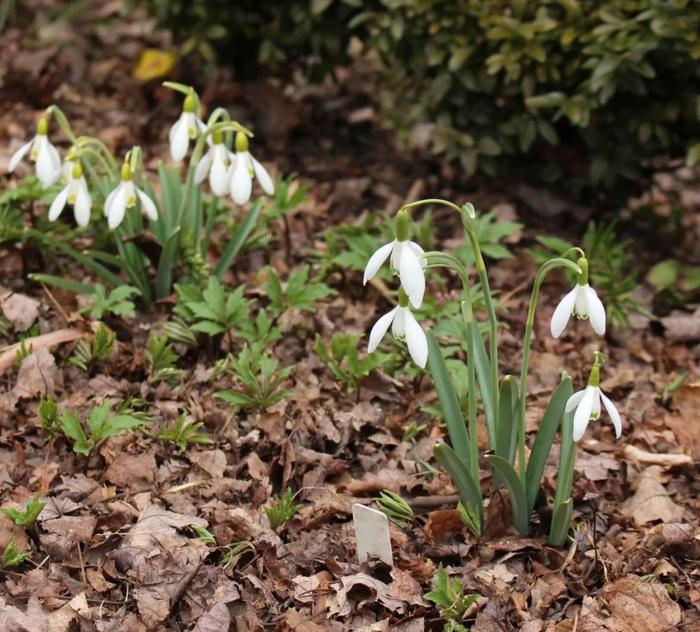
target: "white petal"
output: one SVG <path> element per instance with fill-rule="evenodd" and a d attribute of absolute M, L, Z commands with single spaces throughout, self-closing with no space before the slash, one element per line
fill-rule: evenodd
<path fill-rule="evenodd" d="M 103 208 L 103 213 L 105 217 L 108 217 L 110 207 L 114 200 L 117 194 L 122 188 L 120 184 L 114 189 L 110 192 L 105 201 Z"/>
<path fill-rule="evenodd" d="M 589 315 L 588 295 L 586 291 L 588 284 L 584 285 L 576 285 L 577 293 L 574 309 L 574 313 L 579 317 L 583 319 L 587 319 Z"/>
<path fill-rule="evenodd" d="M 385 335 L 394 318 L 398 308 L 398 306 L 378 319 L 375 323 L 370 333 L 368 348 L 368 353 L 374 352 Z"/>
<path fill-rule="evenodd" d="M 210 168 L 212 160 L 211 153 L 209 150 L 200 160 L 197 165 L 195 171 L 194 178 L 194 182 L 197 184 L 201 183 L 205 178 Z"/>
<path fill-rule="evenodd" d="M 414 316 L 408 309 L 405 315 L 406 340 L 409 352 L 414 362 L 421 368 L 425 368 L 428 356 L 428 347 L 426 335 Z"/>
<path fill-rule="evenodd" d="M 111 203 L 108 213 L 108 227 L 113 230 L 119 226 L 123 220 L 126 211 L 127 193 L 126 187 L 120 185 Z"/>
<path fill-rule="evenodd" d="M 605 407 L 605 408 L 610 416 L 615 430 L 616 437 L 620 438 L 622 431 L 622 425 L 621 418 L 617 409 L 613 403 L 605 394 L 600 391 L 600 396 Z"/>
<path fill-rule="evenodd" d="M 231 195 L 235 203 L 240 204 L 245 204 L 250 198 L 252 190 L 252 179 L 244 160 L 239 155 L 237 157 L 231 180 Z"/>
<path fill-rule="evenodd" d="M 192 139 L 196 138 L 199 132 L 198 122 L 197 118 L 193 112 L 183 112 L 183 117 L 186 123 L 188 136 L 191 140 Z"/>
<path fill-rule="evenodd" d="M 427 267 L 427 259 L 421 257 L 425 251 L 421 246 L 414 242 L 408 241 L 408 246 L 419 258 L 422 267 L 425 268 Z"/>
<path fill-rule="evenodd" d="M 171 129 L 170 142 L 170 149 L 173 160 L 177 162 L 181 161 L 187 153 L 189 142 L 189 138 L 187 122 L 185 118 L 182 115 Z"/>
<path fill-rule="evenodd" d="M 152 199 L 145 193 L 140 189 L 136 187 L 136 192 L 141 203 L 141 209 L 144 214 L 152 221 L 157 221 L 158 217 L 158 214 L 156 206 Z"/>
<path fill-rule="evenodd" d="M 33 139 L 21 146 L 12 156 L 8 164 L 8 172 L 13 172 L 16 167 L 22 159 L 27 153 L 31 149 L 34 139 Z"/>
<path fill-rule="evenodd" d="M 48 216 L 49 221 L 55 221 L 59 217 L 65 206 L 68 198 L 69 191 L 69 187 L 67 186 L 61 190 L 53 201 L 49 209 Z"/>
<path fill-rule="evenodd" d="M 59 153 L 53 144 L 47 139 L 46 144 L 46 150 L 48 153 L 53 164 L 53 168 L 60 174 L 61 170 L 61 164 L 62 164 Z"/>
<path fill-rule="evenodd" d="M 84 227 L 88 225 L 90 218 L 90 212 L 92 204 L 92 201 L 86 186 L 81 186 L 78 191 L 74 208 L 74 215 L 76 222 L 79 226 Z"/>
<path fill-rule="evenodd" d="M 575 393 L 567 400 L 565 408 L 565 412 L 568 413 L 576 408 L 585 394 L 586 392 L 586 388 Z"/>
<path fill-rule="evenodd" d="M 550 329 L 552 337 L 558 338 L 564 330 L 571 316 L 576 300 L 579 286 L 578 285 L 563 297 L 557 306 L 552 317 Z"/>
<path fill-rule="evenodd" d="M 395 243 L 394 241 L 381 247 L 373 253 L 368 262 L 364 272 L 363 283 L 365 286 L 367 282 L 374 277 L 391 253 Z"/>
<path fill-rule="evenodd" d="M 266 168 L 251 155 L 252 162 L 255 175 L 261 187 L 266 194 L 270 195 L 274 195 L 274 183 Z"/>
<path fill-rule="evenodd" d="M 218 196 L 222 196 L 226 194 L 229 187 L 228 172 L 228 168 L 222 160 L 214 160 L 209 173 L 209 184 L 214 194 Z"/>
<path fill-rule="evenodd" d="M 406 334 L 405 324 L 406 320 L 406 313 L 409 312 L 409 309 L 404 307 L 399 307 L 392 324 L 392 334 L 396 339 L 403 340 Z"/>
<path fill-rule="evenodd" d="M 49 147 L 52 147 L 44 137 L 39 137 L 39 140 L 44 140 L 40 144 L 37 157 L 36 166 L 36 173 L 43 186 L 47 188 L 56 182 L 60 175 L 60 160 L 57 166 L 55 156 Z"/>
<path fill-rule="evenodd" d="M 586 386 L 584 397 L 583 397 L 577 408 L 574 416 L 573 431 L 573 437 L 574 441 L 578 441 L 584 434 L 591 417 L 594 399 L 597 395 L 595 388 L 590 386 Z"/>
<path fill-rule="evenodd" d="M 399 274 L 402 286 L 408 296 L 411 303 L 415 308 L 419 308 L 422 303 L 425 290 L 425 276 L 420 261 L 415 253 L 410 248 L 402 247 L 399 263 Z"/>
<path fill-rule="evenodd" d="M 605 334 L 606 324 L 606 316 L 605 309 L 602 303 L 594 289 L 587 285 L 586 284 L 585 288 L 591 325 L 596 333 L 601 336 Z"/>

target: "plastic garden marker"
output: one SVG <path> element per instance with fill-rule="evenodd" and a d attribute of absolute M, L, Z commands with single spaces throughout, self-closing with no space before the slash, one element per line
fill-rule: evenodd
<path fill-rule="evenodd" d="M 393 567 L 393 558 L 389 530 L 389 522 L 386 514 L 378 510 L 357 503 L 352 505 L 358 559 L 359 563 L 363 563 L 369 558 L 377 558 Z"/>

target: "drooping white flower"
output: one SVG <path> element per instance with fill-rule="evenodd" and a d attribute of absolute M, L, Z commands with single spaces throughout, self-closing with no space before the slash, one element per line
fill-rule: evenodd
<path fill-rule="evenodd" d="M 72 205 L 74 210 L 74 216 L 77 224 L 81 227 L 85 227 L 89 223 L 92 201 L 85 178 L 82 173 L 82 168 L 79 161 L 69 161 L 64 164 L 64 177 L 67 185 L 62 189 L 53 201 L 49 209 L 48 218 L 51 221 L 55 221 L 61 214 L 66 204 Z"/>
<path fill-rule="evenodd" d="M 620 415 L 614 404 L 600 389 L 600 367 L 604 359 L 603 355 L 596 352 L 596 361 L 592 367 L 586 388 L 575 393 L 568 399 L 565 408 L 567 413 L 575 409 L 573 424 L 573 438 L 576 442 L 583 436 L 590 420 L 599 419 L 601 411 L 601 400 L 612 421 L 617 439 L 621 436 L 622 424 Z"/>
<path fill-rule="evenodd" d="M 170 152 L 174 161 L 178 162 L 182 160 L 187 153 L 190 141 L 195 139 L 202 132 L 207 128 L 195 112 L 197 103 L 196 98 L 190 94 L 184 99 L 183 110 L 180 116 L 170 129 L 169 134 Z"/>
<path fill-rule="evenodd" d="M 274 194 L 274 182 L 265 167 L 258 161 L 253 156 L 249 151 L 249 145 L 248 138 L 244 133 L 239 131 L 236 135 L 235 144 L 236 152 L 233 156 L 229 172 L 231 198 L 238 204 L 245 204 L 251 198 L 253 176 L 255 176 L 264 192 L 269 195 Z"/>
<path fill-rule="evenodd" d="M 408 306 L 408 299 L 400 289 L 399 300 L 399 305 L 378 319 L 371 330 L 368 347 L 368 354 L 376 349 L 391 325 L 393 336 L 399 340 L 405 340 L 411 357 L 416 364 L 422 368 L 426 366 L 428 355 L 428 348 L 426 335 Z"/>
<path fill-rule="evenodd" d="M 36 136 L 17 150 L 10 159 L 8 166 L 8 172 L 13 172 L 24 156 L 29 152 L 30 158 L 35 164 L 36 174 L 45 189 L 55 183 L 61 175 L 61 160 L 57 150 L 49 140 L 47 136 L 48 128 L 48 121 L 42 117 L 38 122 Z"/>
<path fill-rule="evenodd" d="M 202 182 L 208 174 L 210 187 L 215 195 L 222 196 L 226 194 L 229 190 L 229 169 L 231 162 L 231 155 L 224 143 L 219 138 L 215 138 L 213 143 L 197 165 L 195 170 L 194 181 L 198 184 Z"/>
<path fill-rule="evenodd" d="M 107 217 L 109 229 L 115 229 L 120 225 L 124 218 L 127 209 L 132 208 L 136 205 L 137 197 L 140 202 L 142 213 L 147 216 L 150 220 L 155 221 L 158 219 L 158 213 L 155 204 L 151 198 L 135 185 L 129 164 L 125 162 L 122 167 L 121 174 L 121 180 L 119 184 L 108 196 L 104 205 L 104 215 Z"/>
<path fill-rule="evenodd" d="M 606 316 L 605 309 L 595 290 L 588 284 L 588 262 L 582 257 L 578 262 L 583 271 L 579 278 L 576 286 L 562 298 L 555 310 L 551 322 L 551 333 L 554 338 L 558 338 L 564 330 L 572 314 L 576 315 L 580 319 L 589 319 L 595 332 L 600 335 L 604 335 L 606 327 Z"/>
<path fill-rule="evenodd" d="M 425 278 L 424 269 L 428 263 L 422 257 L 423 249 L 416 243 L 408 239 L 410 220 L 406 211 L 401 210 L 397 213 L 396 222 L 396 239 L 388 244 L 383 245 L 370 257 L 364 272 L 363 284 L 365 284 L 376 275 L 385 261 L 389 259 L 391 268 L 394 273 L 399 275 L 402 287 L 414 308 L 420 308 L 425 291 Z"/>

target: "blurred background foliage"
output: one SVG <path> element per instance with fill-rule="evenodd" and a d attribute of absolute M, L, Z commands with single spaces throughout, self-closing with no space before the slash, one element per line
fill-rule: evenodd
<path fill-rule="evenodd" d="M 638 190 L 656 158 L 685 159 L 690 166 L 700 161 L 700 0 L 286 0 L 275 2 L 208 0 L 131 0 L 146 7 L 162 26 L 171 29 L 184 55 L 195 53 L 233 65 L 240 74 L 252 73 L 258 65 L 280 71 L 302 65 L 315 80 L 333 73 L 334 65 L 348 62 L 351 47 L 375 64 L 374 81 L 387 115 L 400 129 L 418 131 L 433 151 L 459 161 L 468 173 L 482 172 L 491 175 L 516 173 L 544 184 L 558 183 L 571 195 L 584 200 L 601 191 L 616 202 Z M 350 47 L 351 39 L 362 46 Z"/>

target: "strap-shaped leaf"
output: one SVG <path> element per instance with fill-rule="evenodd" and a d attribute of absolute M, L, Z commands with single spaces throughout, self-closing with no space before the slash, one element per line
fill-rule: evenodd
<path fill-rule="evenodd" d="M 572 380 L 566 374 L 552 396 L 543 417 L 532 448 L 527 466 L 525 486 L 527 493 L 529 513 L 533 510 L 537 495 L 544 471 L 545 465 L 557 430 L 563 418 L 566 402 L 573 393 Z"/>
<path fill-rule="evenodd" d="M 516 528 L 520 534 L 524 536 L 528 534 L 529 528 L 529 517 L 530 513 L 528 509 L 526 493 L 525 488 L 514 468 L 509 462 L 497 455 L 489 455 L 485 457 L 499 475 L 505 481 L 510 493 L 514 523 Z"/>
<path fill-rule="evenodd" d="M 550 541 L 553 545 L 560 546 L 564 544 L 571 520 L 573 509 L 572 488 L 576 450 L 576 445 L 573 439 L 573 421 L 574 411 L 563 414 L 561 426 L 561 443 L 558 475 L 553 508 L 553 517 L 550 532 Z"/>
<path fill-rule="evenodd" d="M 495 453 L 503 458 L 513 465 L 516 449 L 518 425 L 517 426 L 519 397 L 518 394 L 518 387 L 515 379 L 511 375 L 506 375 L 503 380 L 500 388 L 498 422 L 495 449 Z"/>
<path fill-rule="evenodd" d="M 57 287 L 79 294 L 92 294 L 94 291 L 94 286 L 82 283 L 69 278 L 56 276 L 47 274 L 35 273 L 27 275 L 30 279 L 38 282 Z"/>
<path fill-rule="evenodd" d="M 179 229 L 175 229 L 165 242 L 160 256 L 155 280 L 156 298 L 161 299 L 167 296 L 171 290 L 173 275 L 175 268 L 175 260 L 179 246 L 180 235 L 179 234 Z"/>
<path fill-rule="evenodd" d="M 481 522 L 482 510 L 482 498 L 480 488 L 478 482 L 474 481 L 465 463 L 461 461 L 453 449 L 448 444 L 438 444 L 433 451 L 437 462 L 448 472 L 457 488 L 462 502 L 471 506 L 478 514 Z"/>
<path fill-rule="evenodd" d="M 469 447 L 469 439 L 465 420 L 460 407 L 440 346 L 432 332 L 427 332 L 429 365 L 444 417 L 452 446 L 457 456 L 468 470 L 470 464 Z"/>
<path fill-rule="evenodd" d="M 549 538 L 549 542 L 554 546 L 563 546 L 566 540 L 570 525 L 573 508 L 573 501 L 569 497 L 567 500 L 559 504 L 554 508 Z"/>
<path fill-rule="evenodd" d="M 262 203 L 258 200 L 253 205 L 247 215 L 241 223 L 236 229 L 230 241 L 227 245 L 222 253 L 221 257 L 214 270 L 214 274 L 219 280 L 231 265 L 255 226 L 262 210 Z"/>
<path fill-rule="evenodd" d="M 473 341 L 474 358 L 469 358 L 468 361 L 474 361 L 485 414 L 490 445 L 495 447 L 496 439 L 496 428 L 497 424 L 495 406 L 495 401 L 491 379 L 491 363 L 487 354 L 485 344 L 478 327 L 478 323 L 475 321 L 468 325 L 469 331 Z"/>

